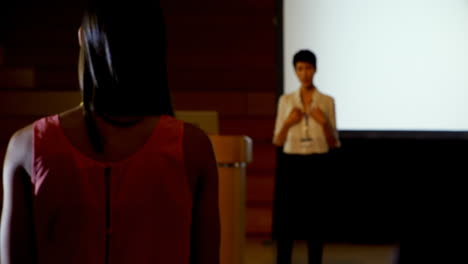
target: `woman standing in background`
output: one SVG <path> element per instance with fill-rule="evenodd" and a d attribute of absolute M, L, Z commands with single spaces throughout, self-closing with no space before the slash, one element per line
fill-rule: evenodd
<path fill-rule="evenodd" d="M 334 99 L 320 92 L 314 84 L 313 80 L 316 70 L 316 56 L 310 50 L 301 50 L 294 55 L 293 65 L 301 86 L 297 91 L 282 95 L 279 100 L 273 142 L 277 146 L 282 148 L 282 155 L 279 154 L 275 190 L 273 229 L 273 237 L 277 242 L 277 264 L 287 264 L 291 263 L 293 245 L 295 240 L 306 240 L 308 245 L 309 259 L 309 264 L 318 264 L 322 262 L 323 248 L 323 226 L 321 206 L 324 198 L 322 189 L 321 180 L 331 174 L 331 167 L 329 154 L 330 150 L 340 146 L 336 125 Z"/>

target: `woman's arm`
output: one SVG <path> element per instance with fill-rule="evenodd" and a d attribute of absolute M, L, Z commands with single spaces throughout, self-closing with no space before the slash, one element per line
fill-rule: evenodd
<path fill-rule="evenodd" d="M 331 148 L 333 148 L 337 147 L 337 138 L 336 140 L 334 129 L 330 122 L 322 111 L 317 107 L 313 107 L 311 110 L 311 115 L 314 119 L 316 121 L 320 124 L 324 132 L 328 146 Z"/>
<path fill-rule="evenodd" d="M 32 206 L 33 196 L 33 187 L 30 176 L 32 161 L 32 127 L 30 126 L 15 133 L 11 139 L 8 146 L 3 169 L 3 184 L 4 192 L 0 233 L 0 262 L 3 264 L 30 264 L 35 263 L 35 249 Z"/>
<path fill-rule="evenodd" d="M 216 161 L 210 139 L 203 131 L 186 123 L 184 131 L 184 152 L 188 176 L 192 186 L 194 200 L 192 214 L 191 264 L 219 264 L 220 244 L 220 222 L 218 198 L 218 173 Z"/>
<path fill-rule="evenodd" d="M 277 114 L 274 133 L 273 144 L 279 147 L 283 146 L 286 140 L 288 132 L 291 127 L 299 122 L 302 118 L 304 114 L 301 109 L 295 108 L 289 113 L 285 113 L 286 109 L 286 105 L 284 97 L 281 97 L 278 104 Z"/>
<path fill-rule="evenodd" d="M 302 112 L 299 108 L 294 108 L 288 117 L 283 123 L 279 132 L 275 137 L 273 142 L 277 147 L 283 146 L 286 140 L 288 132 L 291 127 L 299 122 L 302 118 L 304 114 Z"/>

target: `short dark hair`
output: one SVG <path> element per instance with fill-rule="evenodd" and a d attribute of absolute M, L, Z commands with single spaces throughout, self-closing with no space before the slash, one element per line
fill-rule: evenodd
<path fill-rule="evenodd" d="M 295 67 L 298 61 L 299 62 L 306 62 L 312 64 L 316 69 L 316 57 L 314 53 L 312 51 L 308 50 L 300 50 L 294 55 L 293 60 L 293 66 Z"/>
<path fill-rule="evenodd" d="M 123 1 L 99 0 L 89 0 L 86 8 L 81 27 L 83 36 L 79 67 L 80 83 L 83 91 L 83 102 L 86 109 L 95 113 L 113 116 L 128 115 L 140 116 L 155 115 L 173 115 L 172 104 L 168 87 L 166 57 L 166 38 L 163 14 L 158 1 L 140 0 L 133 0 L 131 5 Z"/>

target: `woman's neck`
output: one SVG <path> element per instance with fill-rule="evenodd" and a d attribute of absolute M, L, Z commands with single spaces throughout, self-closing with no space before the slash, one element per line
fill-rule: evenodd
<path fill-rule="evenodd" d="M 301 88 L 301 93 L 305 94 L 309 94 L 314 92 L 316 88 L 314 84 L 312 83 L 308 85 L 302 85 Z"/>

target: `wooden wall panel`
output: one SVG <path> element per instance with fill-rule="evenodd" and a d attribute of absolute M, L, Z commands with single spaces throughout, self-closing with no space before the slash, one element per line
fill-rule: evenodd
<path fill-rule="evenodd" d="M 183 106 L 199 109 L 206 107 L 213 107 L 220 110 L 220 133 L 225 134 L 240 134 L 247 135 L 253 139 L 254 161 L 247 167 L 247 203 L 246 226 L 248 235 L 268 235 L 271 231 L 271 209 L 274 186 L 274 175 L 276 164 L 276 148 L 271 144 L 276 108 L 276 33 L 274 24 L 275 0 L 249 0 L 227 1 L 205 0 L 201 2 L 185 1 L 176 2 L 167 0 L 162 2 L 167 14 L 169 53 L 168 61 L 170 86 L 174 93 L 190 91 L 194 97 L 186 96 L 184 100 L 175 96 L 174 100 L 176 108 Z M 235 96 L 222 98 L 220 91 L 236 91 Z M 198 91 L 209 91 L 210 96 Z M 195 96 L 197 92 L 206 99 Z M 226 100 L 237 101 L 234 105 Z"/>
<path fill-rule="evenodd" d="M 248 11 L 268 9 L 273 9 L 275 6 L 275 0 L 228 0 L 224 1 L 214 0 L 205 0 L 201 1 L 183 0 L 176 1 L 166 0 L 161 0 L 161 6 L 169 12 L 173 11 L 182 12 L 202 12 L 203 10 L 206 12 L 215 13 L 216 11 L 223 10 L 230 11 L 235 13 L 241 11 Z"/>
<path fill-rule="evenodd" d="M 251 128 L 257 120 L 265 125 L 261 126 L 263 130 L 258 134 L 258 138 L 270 138 L 273 132 L 275 103 L 273 94 L 270 92 L 260 92 L 228 91 L 224 90 L 216 91 L 208 91 L 173 91 L 172 94 L 174 108 L 178 110 L 216 110 L 222 118 L 219 122 L 223 122 L 224 129 L 221 133 L 245 133 L 242 131 L 247 131 L 242 127 L 249 123 Z"/>
<path fill-rule="evenodd" d="M 274 175 L 267 173 L 260 173 L 254 174 L 248 173 L 247 180 L 246 188 L 247 192 L 247 206 L 254 206 L 258 207 L 265 206 L 272 206 L 272 202 L 273 198 L 275 182 L 274 179 Z"/>
<path fill-rule="evenodd" d="M 237 30 L 240 28 L 252 31 L 265 30 L 265 28 L 269 28 L 273 26 L 272 15 L 272 11 L 269 9 L 262 9 L 250 10 L 246 9 L 242 10 L 228 10 L 217 10 L 216 12 L 212 12 L 204 10 L 199 10 L 195 12 L 177 12 L 179 11 L 166 12 L 165 19 L 167 25 L 169 29 L 174 30 L 178 29 L 184 31 L 186 30 L 186 27 L 197 27 L 202 30 L 209 29 L 225 29 L 225 33 L 228 33 L 232 30 Z"/>
<path fill-rule="evenodd" d="M 5 64 L 15 67 L 16 66 L 22 66 L 27 65 L 37 67 L 49 67 L 53 66 L 60 67 L 65 67 L 73 69 L 73 71 L 77 72 L 78 56 L 79 52 L 79 48 L 74 46 L 71 47 L 67 46 L 58 47 L 53 49 L 53 52 L 51 52 L 51 47 L 40 47 L 36 46 L 32 47 L 28 46 L 15 46 L 11 47 L 8 47 L 8 53 L 5 57 Z"/>
<path fill-rule="evenodd" d="M 40 67 L 36 68 L 37 76 L 36 85 L 38 89 L 47 90 L 60 90 L 79 91 L 78 75 L 78 71 L 77 67 L 67 67 Z"/>
<path fill-rule="evenodd" d="M 221 134 L 237 134 L 246 135 L 252 138 L 256 142 L 271 144 L 272 141 L 273 129 L 274 126 L 271 118 L 255 118 L 254 117 L 247 119 L 243 118 L 229 119 L 227 118 L 220 120 Z"/>
<path fill-rule="evenodd" d="M 248 108 L 248 114 L 252 116 L 260 117 L 269 119 L 269 124 L 274 126 L 274 122 L 276 111 L 277 106 L 276 105 L 276 93 L 271 91 L 271 86 L 269 92 L 249 92 L 247 100 Z M 273 129 L 269 133 L 273 133 Z"/>
<path fill-rule="evenodd" d="M 272 207 L 260 206 L 262 207 L 253 207 L 251 206 L 247 208 L 246 217 L 246 231 L 249 236 L 263 236 L 271 233 L 272 223 Z"/>
<path fill-rule="evenodd" d="M 244 92 L 253 91 L 270 91 L 275 85 L 275 80 L 271 78 L 271 71 L 258 70 L 254 71 L 246 69 L 230 70 L 222 70 L 215 69 L 211 70 L 187 70 L 169 71 L 169 86 L 172 91 L 240 91 Z"/>
<path fill-rule="evenodd" d="M 38 48 L 36 47 L 45 48 L 49 48 L 50 53 L 53 53 L 55 48 L 61 48 L 65 46 L 72 46 L 76 48 L 79 47 L 77 35 L 79 24 L 72 26 L 62 26 L 63 21 L 57 22 L 55 26 L 48 26 L 46 30 L 42 30 L 44 29 L 40 22 L 38 23 L 34 22 L 26 25 L 17 25 L 15 20 L 15 26 L 14 30 L 17 32 L 21 32 L 21 34 L 15 34 L 12 32 L 6 41 L 6 46 L 13 45 L 17 47 Z"/>
<path fill-rule="evenodd" d="M 20 2 L 16 1 L 4 1 L 10 4 L 9 12 L 5 16 L 4 20 L 8 25 L 10 29 L 15 29 L 21 27 L 28 27 L 39 26 L 43 28 L 43 31 L 56 27 L 74 27 L 77 29 L 81 21 L 85 1 L 81 0 L 75 1 L 66 1 L 46 0 L 40 1 L 28 0 L 24 0 Z M 9 38 L 15 33 L 7 29 L 8 34 L 7 38 Z"/>
<path fill-rule="evenodd" d="M 168 58 L 168 67 L 174 70 L 185 70 L 196 67 L 197 70 L 210 72 L 214 70 L 229 70 L 238 69 L 251 71 L 254 70 L 264 70 L 274 71 L 274 58 L 270 55 L 259 53 L 254 51 L 250 52 L 234 49 L 227 53 L 225 51 L 213 50 L 201 50 L 189 51 L 181 49 L 171 53 L 172 54 Z"/>
<path fill-rule="evenodd" d="M 0 67 L 0 87 L 7 89 L 34 89 L 36 82 L 36 73 L 34 68 L 30 67 L 20 67 L 22 68 L 14 67 Z"/>
<path fill-rule="evenodd" d="M 173 91 L 172 95 L 173 104 L 175 109 L 180 110 L 214 110 L 218 112 L 220 117 L 235 116 L 247 116 L 247 95 L 246 93 L 230 91 L 213 92 L 207 91 Z"/>
<path fill-rule="evenodd" d="M 4 50 L 2 46 L 0 46 L 0 67 L 3 63 L 4 65 Z"/>
<path fill-rule="evenodd" d="M 188 48 L 198 50 L 226 51 L 228 52 L 238 50 L 249 52 L 259 51 L 274 52 L 274 45 L 266 45 L 270 42 L 273 44 L 274 40 L 274 28 L 271 24 L 271 27 L 258 32 L 247 27 L 243 28 L 238 28 L 229 30 L 229 28 L 217 28 L 201 30 L 195 27 L 183 27 L 182 29 L 175 31 L 168 31 L 168 43 L 170 52 L 176 49 L 184 49 Z"/>
<path fill-rule="evenodd" d="M 276 166 L 276 147 L 274 146 L 270 143 L 264 143 L 260 142 L 256 141 L 258 142 L 254 142 L 253 153 L 253 162 L 247 166 L 249 169 L 260 170 L 270 170 L 275 168 Z"/>

